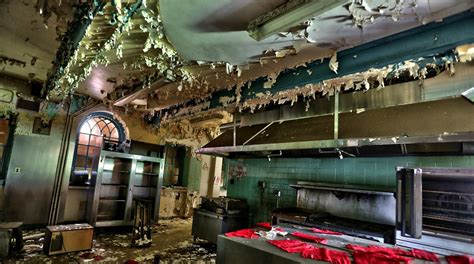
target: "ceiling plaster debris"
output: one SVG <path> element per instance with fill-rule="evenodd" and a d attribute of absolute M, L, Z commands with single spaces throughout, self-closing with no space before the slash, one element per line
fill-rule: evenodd
<path fill-rule="evenodd" d="M 292 105 L 300 100 L 306 100 L 309 108 L 309 102 L 316 99 L 316 96 L 332 96 L 340 92 L 344 92 L 352 90 L 356 91 L 374 89 L 381 89 L 385 87 L 386 79 L 398 78 L 403 74 L 408 74 L 411 78 L 423 80 L 426 76 L 427 68 L 437 68 L 444 67 L 444 65 L 439 66 L 434 64 L 427 64 L 421 69 L 418 63 L 412 61 L 405 61 L 405 62 L 384 67 L 380 69 L 370 69 L 364 72 L 356 73 L 341 77 L 327 80 L 314 84 L 307 84 L 302 87 L 297 87 L 284 91 L 280 91 L 275 94 L 269 92 L 256 94 L 256 98 L 247 100 L 238 105 L 239 111 L 249 110 L 252 113 L 270 104 L 284 104 L 289 102 Z M 447 60 L 445 65 L 453 65 L 452 61 Z"/>
<path fill-rule="evenodd" d="M 460 62 L 469 62 L 473 60 L 474 58 L 474 44 L 467 44 L 459 46 L 456 48 L 456 52 L 458 56 Z"/>
<path fill-rule="evenodd" d="M 412 9 L 416 8 L 416 0 L 397 1 L 393 3 L 388 3 L 380 4 L 376 1 L 354 0 L 349 4 L 345 6 L 353 19 L 353 25 L 361 28 L 368 23 L 374 23 L 376 18 L 381 17 L 391 17 L 394 21 L 398 21 L 399 17 L 403 15 L 406 9 Z M 296 54 L 301 49 L 301 41 L 296 41 L 292 47 L 286 47 L 279 50 L 267 50 L 261 55 L 259 59 L 261 66 L 271 62 L 276 63 L 282 58 Z M 298 26 L 292 28 L 287 32 L 282 32 L 282 37 L 286 37 L 290 34 L 295 40 L 304 39 L 307 43 L 315 42 L 309 36 L 308 30 L 317 19 L 312 19 Z M 274 72 L 267 75 L 267 80 L 264 84 L 264 89 L 271 89 L 275 82 L 279 72 Z M 337 60 L 337 53 L 335 50 L 330 59 L 329 68 L 337 74 L 339 64 Z M 226 74 L 232 74 L 237 67 L 226 62 Z M 241 87 L 253 79 L 248 79 L 237 84 L 237 90 L 240 91 Z M 184 85 L 180 83 L 178 91 L 182 91 Z M 312 58 L 309 62 L 323 58 Z M 259 93 L 258 96 L 263 97 L 266 93 Z M 237 77 L 241 77 L 241 71 L 238 71 Z M 344 45 L 337 48 L 348 48 Z M 241 98 L 238 92 L 236 97 Z M 279 71 L 287 70 L 288 67 Z M 201 97 L 206 94 L 200 94 Z"/>
<path fill-rule="evenodd" d="M 254 111 L 273 103 L 283 104 L 288 102 L 295 103 L 302 97 L 306 99 L 308 109 L 311 98 L 318 96 L 331 96 L 340 91 L 384 88 L 386 80 L 403 73 L 422 80 L 427 74 L 426 66 L 420 67 L 418 62 L 407 61 L 399 65 L 391 65 L 381 69 L 371 69 L 367 71 L 304 86 L 276 93 L 271 91 L 280 72 L 290 68 L 302 66 L 309 62 L 324 58 L 330 58 L 328 67 L 337 74 L 339 67 L 336 53 L 352 45 L 343 41 L 329 48 L 325 54 L 320 54 L 292 64 L 280 63 L 285 59 L 297 55 L 305 45 L 324 45 L 313 37 L 317 35 L 317 22 L 324 19 L 338 19 L 362 30 L 369 25 L 386 18 L 396 21 L 405 16 L 412 16 L 417 6 L 417 0 L 384 1 L 380 0 L 353 0 L 344 7 L 348 13 L 342 17 L 323 17 L 312 19 L 281 34 L 282 38 L 292 37 L 294 45 L 267 50 L 257 57 L 257 61 L 238 65 L 223 61 L 183 60 L 168 40 L 166 36 L 158 2 L 148 0 L 131 3 L 108 4 L 94 18 L 73 56 L 64 69 L 63 74 L 55 83 L 50 92 L 51 97 L 66 98 L 75 92 L 80 82 L 84 81 L 93 70 L 100 66 L 119 65 L 124 71 L 111 79 L 118 96 L 112 94 L 111 90 L 100 90 L 105 97 L 104 101 L 109 104 L 131 89 L 137 87 L 150 88 L 159 78 L 166 78 L 170 83 L 160 87 L 146 97 L 132 101 L 132 110 L 145 111 L 144 118 L 159 115 L 162 128 L 168 126 L 167 130 L 176 130 L 184 139 L 188 136 L 190 120 L 205 112 L 209 112 L 211 95 L 216 90 L 236 88 L 234 95 L 218 98 L 219 103 L 223 106 L 219 111 L 233 109 Z M 251 82 L 262 76 L 268 76 L 263 85 L 265 91 L 256 93 L 256 98 L 241 102 L 243 89 L 246 84 L 250 88 Z M 176 104 L 170 104 L 174 110 L 162 111 L 163 107 L 158 103 L 164 100 L 171 101 L 176 100 Z M 183 99 L 195 100 L 196 104 L 192 106 L 182 106 Z M 446 61 L 446 67 L 454 73 L 454 67 L 452 61 Z M 318 73 L 307 70 L 309 75 Z M 105 21 L 106 27 L 98 21 Z M 255 74 L 257 66 L 261 69 Z M 125 111 L 129 111 L 130 107 L 126 106 Z M 279 63 L 279 67 L 270 67 Z"/>
<path fill-rule="evenodd" d="M 112 14 L 118 24 L 123 23 L 115 31 L 105 44 L 97 48 L 97 55 L 87 65 L 82 65 L 83 74 L 67 70 L 64 78 L 68 81 L 55 95 L 60 96 L 66 96 L 75 91 L 79 82 L 84 80 L 91 71 L 94 66 L 111 64 L 120 62 L 125 70 L 137 70 L 143 73 L 137 75 L 143 88 L 149 87 L 155 78 L 164 77 L 178 84 L 157 90 L 155 97 L 162 101 L 171 98 L 177 94 L 182 98 L 193 99 L 206 96 L 219 89 L 229 89 L 236 85 L 240 86 L 261 76 L 250 76 L 246 78 L 241 78 L 243 72 L 249 70 L 252 63 L 241 65 L 234 65 L 228 62 L 204 61 L 185 61 L 181 59 L 176 51 L 168 41 L 164 33 L 164 28 L 159 11 L 159 7 L 157 1 L 148 1 L 141 4 L 133 18 L 127 19 L 132 14 L 130 7 L 125 4 L 116 6 Z M 345 7 L 352 17 L 359 18 L 368 14 L 372 16 L 371 23 L 375 22 L 373 17 L 388 16 L 396 17 L 403 13 L 408 8 L 416 8 L 416 0 L 400 0 L 393 2 L 370 0 L 354 0 Z M 296 41 L 293 46 L 285 47 L 276 51 L 270 50 L 263 53 L 259 62 L 263 65 L 271 61 L 276 62 L 285 57 L 294 55 L 301 49 L 302 41 Z M 143 45 L 142 54 L 129 56 L 123 53 L 130 49 L 126 47 L 127 35 L 138 30 L 148 35 Z M 281 33 L 286 36 L 292 34 L 294 41 L 303 38 L 309 42 L 313 42 L 307 30 L 312 27 L 318 19 L 313 19 L 300 26 L 293 27 L 288 33 Z M 265 85 L 268 89 L 272 87 L 278 73 L 269 73 L 269 79 Z M 225 68 L 225 85 L 212 86 L 213 81 L 220 78 Z M 337 72 L 337 64 L 336 55 L 334 52 L 330 66 L 333 71 Z M 201 71 L 206 67 L 212 71 L 212 76 Z M 136 105 L 136 109 L 147 109 L 145 105 Z M 86 36 L 101 32 L 93 32 L 90 27 Z M 101 94 L 107 95 L 109 91 L 101 90 Z M 84 58 L 76 53 L 74 58 Z M 367 19 L 354 19 L 358 21 L 366 21 Z M 120 79 L 115 87 L 120 87 Z M 313 60 L 321 58 L 310 58 L 308 62 Z M 151 69 L 156 71 L 144 72 Z M 138 15 L 140 19 L 135 19 Z M 111 58 L 112 54 L 116 58 Z"/>
<path fill-rule="evenodd" d="M 239 77 L 248 66 L 236 66 L 219 62 L 183 61 L 165 37 L 163 27 L 159 13 L 159 7 L 156 1 L 150 1 L 145 5 L 116 7 L 116 10 L 112 10 L 107 5 L 99 16 L 106 19 L 114 20 L 113 26 L 115 30 L 106 38 L 100 38 L 96 37 L 107 33 L 110 28 L 105 30 L 100 25 L 91 24 L 87 30 L 85 35 L 74 55 L 64 70 L 64 74 L 55 83 L 49 94 L 53 97 L 65 98 L 70 94 L 74 93 L 80 82 L 84 81 L 94 68 L 101 65 L 121 64 L 124 71 L 138 72 L 134 76 L 126 75 L 116 81 L 116 87 L 131 87 L 126 85 L 127 79 L 135 79 L 134 85 L 139 84 L 146 88 L 159 78 L 164 78 L 178 84 L 174 91 L 165 89 L 156 92 L 160 99 L 167 99 L 169 95 L 178 92 L 189 98 L 198 98 L 214 92 L 207 77 L 200 74 L 203 68 L 209 68 L 215 72 L 214 77 L 218 79 L 221 71 L 217 66 L 226 66 L 227 74 Z M 133 45 L 143 45 L 141 51 L 127 54 L 129 50 L 137 49 L 126 44 L 133 41 Z M 136 40 L 140 35 L 146 34 L 146 39 L 142 42 Z M 234 85 L 230 82 L 229 87 Z"/>
<path fill-rule="evenodd" d="M 310 106 L 310 101 L 316 99 L 316 96 L 332 96 L 338 92 L 343 92 L 354 90 L 383 89 L 387 80 L 397 79 L 402 75 L 407 75 L 414 79 L 419 79 L 421 85 L 428 72 L 428 68 L 435 69 L 439 74 L 442 70 L 447 69 L 449 73 L 454 67 L 453 61 L 456 59 L 447 55 L 438 59 L 437 63 L 425 63 L 423 58 L 413 61 L 407 61 L 389 66 L 379 69 L 370 69 L 366 71 L 324 81 L 320 83 L 312 84 L 308 84 L 302 87 L 295 87 L 289 90 L 272 93 L 270 89 L 277 77 L 276 74 L 269 77 L 264 85 L 267 91 L 256 94 L 254 99 L 249 99 L 241 102 L 241 89 L 244 85 L 236 87 L 235 96 L 226 96 L 219 98 L 219 102 L 222 106 L 210 110 L 210 96 L 206 99 L 201 98 L 200 103 L 185 107 L 177 105 L 173 111 L 164 110 L 159 112 L 168 125 L 177 122 L 183 118 L 191 118 L 195 115 L 217 110 L 222 111 L 234 112 L 236 108 L 240 112 L 249 110 L 251 113 L 270 104 L 284 104 L 289 102 L 292 105 L 299 100 L 306 100 L 308 110 Z M 332 59 L 333 66 L 337 62 L 337 59 Z M 331 58 L 336 58 L 335 52 Z M 247 82 L 249 89 L 251 82 Z M 311 71 L 307 74 L 313 74 Z"/>

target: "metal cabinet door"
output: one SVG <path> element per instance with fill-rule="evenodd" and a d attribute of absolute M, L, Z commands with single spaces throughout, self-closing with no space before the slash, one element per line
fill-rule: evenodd
<path fill-rule="evenodd" d="M 409 168 L 397 168 L 397 228 L 400 229 L 402 236 L 416 238 L 421 238 L 422 234 L 422 169 L 418 168 L 413 169 Z"/>

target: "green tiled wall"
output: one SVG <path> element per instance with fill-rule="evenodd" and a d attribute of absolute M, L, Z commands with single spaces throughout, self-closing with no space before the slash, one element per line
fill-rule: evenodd
<path fill-rule="evenodd" d="M 396 182 L 395 166 L 417 166 L 426 167 L 430 166 L 447 167 L 474 167 L 474 156 L 417 156 L 414 157 L 355 158 L 333 159 L 299 158 L 273 158 L 270 162 L 266 159 L 226 160 L 230 166 L 243 163 L 247 170 L 247 176 L 228 184 L 228 197 L 245 198 L 249 203 L 254 222 L 270 220 L 270 211 L 276 208 L 276 199 L 272 193 L 277 189 L 281 190 L 281 196 L 279 200 L 279 207 L 296 206 L 296 191 L 288 186 L 299 181 L 324 182 L 363 185 L 381 187 L 394 187 Z M 258 187 L 258 181 L 266 181 L 266 189 L 262 192 Z"/>

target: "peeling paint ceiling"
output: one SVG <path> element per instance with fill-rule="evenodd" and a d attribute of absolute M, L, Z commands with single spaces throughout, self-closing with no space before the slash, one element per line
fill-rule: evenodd
<path fill-rule="evenodd" d="M 79 92 L 103 99 L 128 77 L 133 76 L 139 79 L 152 74 L 154 69 L 159 69 L 161 77 L 167 78 L 170 83 L 157 87 L 147 98 L 147 109 L 161 109 L 194 98 L 199 98 L 215 91 L 245 84 L 262 76 L 275 76 L 284 69 L 291 68 L 319 59 L 331 57 L 336 52 L 419 26 L 473 8 L 474 2 L 467 0 L 456 1 L 414 0 L 393 1 L 373 0 L 355 0 L 308 21 L 305 29 L 295 32 L 278 34 L 259 42 L 251 38 L 246 31 L 248 23 L 253 19 L 277 7 L 286 1 L 281 0 L 269 1 L 249 1 L 213 0 L 185 1 L 159 0 L 159 19 L 165 39 L 172 51 L 176 52 L 178 76 L 167 77 L 166 70 L 156 65 L 146 65 L 133 73 L 120 69 L 124 59 L 112 61 L 107 67 L 99 65 L 91 70 L 91 74 L 79 86 Z M 137 47 L 145 47 L 145 40 L 132 40 L 125 35 L 122 48 L 125 55 L 129 49 L 137 52 L 125 56 L 130 62 L 149 53 L 166 53 L 159 47 L 151 47 L 140 53 Z M 144 14 L 140 11 L 132 17 L 132 22 Z M 154 7 L 156 1 L 147 1 L 147 8 Z"/>
<path fill-rule="evenodd" d="M 52 69 L 52 64 L 59 46 L 59 38 L 67 29 L 67 22 L 73 19 L 74 8 L 71 1 L 62 0 L 62 4 L 51 1 L 4 0 L 0 2 L 0 73 L 11 75 L 24 79 L 37 79 L 42 81 L 46 80 L 48 70 Z"/>
<path fill-rule="evenodd" d="M 199 0 L 176 1 L 170 0 L 147 0 L 110 2 L 95 16 L 74 53 L 65 66 L 60 66 L 50 88 L 50 98 L 61 100 L 72 93 L 81 93 L 100 100 L 109 105 L 123 106 L 124 102 L 138 111 L 151 111 L 165 108 L 181 102 L 201 98 L 219 90 L 242 86 L 262 76 L 271 76 L 265 86 L 271 87 L 280 71 L 320 59 L 332 57 L 331 70 L 337 71 L 337 52 L 462 12 L 474 8 L 473 0 L 352 0 L 304 23 L 303 27 L 274 35 L 262 41 L 253 40 L 246 31 L 249 22 L 286 2 L 282 0 L 265 1 Z M 59 13 L 59 33 L 65 32 L 66 21 L 70 20 L 73 12 L 69 1 L 64 0 L 48 9 L 47 13 L 40 14 L 38 6 L 49 7 L 46 1 L 38 0 L 36 5 L 23 1 L 5 1 L 0 1 L 0 33 L 8 38 L 0 43 L 0 70 L 5 73 L 45 80 L 59 47 L 56 20 Z M 50 16 L 48 30 L 44 25 L 44 20 Z"/>
<path fill-rule="evenodd" d="M 470 0 L 404 0 L 398 1 L 376 0 L 362 0 L 348 1 L 348 5 L 337 7 L 311 20 L 306 30 L 307 35 L 304 39 L 298 34 L 278 34 L 259 42 L 251 38 L 247 32 L 247 24 L 253 19 L 276 7 L 284 1 L 256 1 L 210 0 L 186 1 L 160 0 L 161 12 L 166 35 L 181 56 L 187 60 L 214 61 L 222 61 L 237 65 L 258 62 L 261 56 L 268 50 L 277 50 L 293 46 L 298 50 L 311 49 L 315 46 L 328 50 L 340 50 L 365 43 L 437 20 L 473 8 L 474 2 Z M 302 46 L 308 40 L 311 44 Z"/>

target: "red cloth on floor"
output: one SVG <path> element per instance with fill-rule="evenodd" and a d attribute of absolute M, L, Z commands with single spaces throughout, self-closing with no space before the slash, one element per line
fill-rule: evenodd
<path fill-rule="evenodd" d="M 416 258 L 426 260 L 435 262 L 439 262 L 439 258 L 433 253 L 428 251 L 417 249 L 411 249 L 407 255 L 407 256 L 411 256 Z"/>
<path fill-rule="evenodd" d="M 403 256 L 386 254 L 381 252 L 359 251 L 355 250 L 352 254 L 355 263 L 358 264 L 370 264 L 375 263 L 379 264 L 392 263 L 408 263 L 412 260 L 411 259 Z"/>
<path fill-rule="evenodd" d="M 314 236 L 307 234 L 299 232 L 294 232 L 290 234 L 295 237 L 299 238 L 312 241 L 318 243 L 322 243 L 322 244 L 326 243 L 326 239 L 320 237 Z"/>
<path fill-rule="evenodd" d="M 287 252 L 292 253 L 301 253 L 304 249 L 312 247 L 310 244 L 297 240 L 269 240 L 268 242 L 273 245 Z"/>
<path fill-rule="evenodd" d="M 317 233 L 325 234 L 336 235 L 343 235 L 343 233 L 338 232 L 324 229 L 312 228 L 312 232 Z"/>
<path fill-rule="evenodd" d="M 388 255 L 404 255 L 411 256 L 410 252 L 399 248 L 391 248 L 376 246 L 371 246 L 363 247 L 365 246 L 355 245 L 350 244 L 345 246 L 347 247 L 345 248 L 350 249 L 356 251 L 365 252 L 376 253 L 380 253 Z"/>
<path fill-rule="evenodd" d="M 256 238 L 260 237 L 256 234 L 255 235 L 255 231 L 251 229 L 243 229 L 241 230 L 235 231 L 226 233 L 224 234 L 228 237 L 235 237 L 252 238 Z"/>
<path fill-rule="evenodd" d="M 268 222 L 258 222 L 260 223 L 256 223 L 256 226 L 267 229 L 271 229 L 271 224 Z"/>
<path fill-rule="evenodd" d="M 474 259 L 472 256 L 462 255 L 457 255 L 453 256 L 446 256 L 446 259 L 449 264 L 474 264 Z"/>
<path fill-rule="evenodd" d="M 335 264 L 350 264 L 351 262 L 348 255 L 345 252 L 333 250 L 325 248 L 312 247 L 306 249 L 301 253 L 302 257 L 306 258 L 310 258 L 316 260 L 320 260 L 329 262 Z"/>

